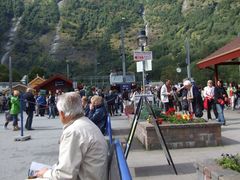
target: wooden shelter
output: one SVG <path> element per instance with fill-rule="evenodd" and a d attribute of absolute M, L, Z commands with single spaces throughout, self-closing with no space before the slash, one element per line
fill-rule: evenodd
<path fill-rule="evenodd" d="M 18 83 L 20 84 L 15 85 L 12 87 L 12 91 L 17 90 L 21 93 L 25 93 L 28 87 L 29 86 L 27 86 L 23 84 L 22 84 Z M 9 94 L 10 88 L 8 87 L 7 89 L 3 90 L 4 95 L 5 94 Z"/>
<path fill-rule="evenodd" d="M 207 68 L 214 70 L 215 82 L 216 83 L 218 79 L 218 67 L 221 65 L 240 65 L 240 60 L 239 62 L 237 58 L 239 58 L 240 56 L 240 37 L 237 37 L 227 44 L 210 55 L 199 62 L 197 64 L 198 68 L 202 69 Z"/>
<path fill-rule="evenodd" d="M 45 79 L 37 75 L 37 77 L 30 82 L 29 81 L 28 86 L 34 89 L 34 88 L 45 81 Z"/>
<path fill-rule="evenodd" d="M 60 75 L 55 75 L 46 80 L 40 84 L 34 87 L 34 88 L 38 93 L 41 90 L 49 91 L 54 92 L 56 92 L 56 90 L 64 92 L 67 92 L 73 90 L 73 82 L 65 77 L 66 76 Z M 79 89 L 79 86 L 78 87 Z"/>

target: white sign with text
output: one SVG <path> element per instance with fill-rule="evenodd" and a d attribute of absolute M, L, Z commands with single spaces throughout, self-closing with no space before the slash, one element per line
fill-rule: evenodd
<path fill-rule="evenodd" d="M 152 60 L 152 51 L 134 51 L 134 61 L 138 61 L 136 62 L 141 61 Z"/>

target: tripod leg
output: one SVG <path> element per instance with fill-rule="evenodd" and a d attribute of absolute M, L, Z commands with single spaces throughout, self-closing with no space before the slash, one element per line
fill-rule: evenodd
<path fill-rule="evenodd" d="M 141 109 L 143 100 L 142 97 L 141 97 L 137 105 L 136 113 L 135 113 L 133 121 L 131 127 L 127 142 L 126 141 L 126 146 L 124 152 L 125 158 L 127 159 L 129 151 L 131 147 L 132 142 L 135 132 L 139 118 L 141 113 Z"/>
<path fill-rule="evenodd" d="M 158 138 L 164 152 L 164 153 L 169 165 L 173 165 L 172 166 L 176 175 L 178 174 L 174 163 L 172 159 L 171 155 L 168 148 L 166 144 L 166 142 L 161 130 L 156 121 L 156 117 L 155 113 L 152 108 L 152 107 L 149 103 L 147 97 L 144 98 L 144 99 L 147 106 L 147 108 L 149 112 L 149 114 L 151 114 L 154 118 L 153 122 L 155 130 L 158 136 Z"/>

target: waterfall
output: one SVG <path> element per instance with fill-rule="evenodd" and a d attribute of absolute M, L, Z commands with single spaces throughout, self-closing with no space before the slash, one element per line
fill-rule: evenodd
<path fill-rule="evenodd" d="M 17 18 L 14 18 L 12 20 L 12 25 L 8 34 L 8 40 L 6 44 L 3 48 L 5 51 L 5 52 L 2 57 L 1 60 L 1 64 L 6 64 L 8 58 L 10 53 L 14 47 L 14 43 L 17 33 L 17 31 L 19 27 L 22 17 L 22 16 L 16 19 Z"/>
<path fill-rule="evenodd" d="M 53 41 L 51 45 L 51 48 L 49 53 L 51 54 L 55 54 L 60 44 L 60 36 L 61 24 L 61 20 L 59 17 L 59 22 L 58 22 L 56 27 L 56 31 Z M 62 7 L 64 3 L 64 0 L 62 0 L 58 2 L 58 9 L 60 13 L 60 10 Z"/>
<path fill-rule="evenodd" d="M 56 27 L 56 33 L 54 39 L 53 38 L 53 43 L 51 45 L 50 54 L 55 54 L 60 44 L 60 34 L 61 24 L 60 19 Z"/>
<path fill-rule="evenodd" d="M 144 22 L 144 26 L 146 34 L 147 37 L 149 33 L 149 24 L 147 20 L 146 21 L 145 10 L 143 6 L 142 9 L 142 17 Z"/>

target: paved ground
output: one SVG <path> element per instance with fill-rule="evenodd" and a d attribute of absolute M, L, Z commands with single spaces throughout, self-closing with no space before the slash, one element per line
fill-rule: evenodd
<path fill-rule="evenodd" d="M 192 180 L 196 179 L 194 164 L 197 159 L 213 158 L 218 157 L 223 153 L 236 153 L 240 151 L 240 111 L 225 111 L 227 122 L 228 125 L 222 128 L 223 146 L 216 147 L 200 148 L 186 149 L 170 150 L 174 162 L 179 173 L 179 176 L 174 175 L 172 168 L 167 165 L 167 162 L 162 150 L 146 151 L 144 150 L 137 140 L 134 141 L 133 146 L 130 152 L 127 160 L 133 177 L 133 179 L 145 180 L 146 179 L 180 180 Z M 58 141 L 62 131 L 62 126 L 58 119 L 48 119 L 45 117 L 34 117 L 33 127 L 37 130 L 23 132 L 27 135 L 31 135 L 32 139 L 27 141 L 19 142 L 15 142 L 14 138 L 20 135 L 20 132 L 15 132 L 11 130 L 5 130 L 2 128 L 4 121 L 4 115 L 0 113 L 0 146 L 1 150 L 0 157 L 0 180 L 22 180 L 26 178 L 29 165 L 33 161 L 41 162 L 47 164 L 53 164 L 57 161 L 58 151 Z M 126 139 L 129 127 L 130 126 L 125 116 L 112 117 L 112 126 L 115 134 L 122 139 Z M 9 128 L 12 126 L 10 123 Z"/>
<path fill-rule="evenodd" d="M 194 166 L 195 162 L 201 159 L 216 158 L 220 157 L 222 153 L 234 153 L 232 154 L 240 153 L 240 111 L 230 111 L 226 110 L 225 114 L 227 121 L 227 126 L 222 126 L 222 146 L 214 147 L 200 148 L 178 149 L 174 150 L 170 150 L 171 155 L 174 162 L 179 175 L 176 176 L 171 166 L 168 166 L 165 156 L 162 150 L 146 151 L 139 144 L 136 139 L 133 147 L 128 156 L 128 164 L 130 168 L 131 173 L 134 179 L 141 180 L 149 180 L 147 179 L 156 180 L 162 179 L 165 180 L 192 180 L 197 179 L 196 174 L 196 170 Z M 113 119 L 113 125 L 116 120 L 119 124 L 124 122 L 124 120 Z M 127 122 L 125 127 L 129 126 Z M 203 116 L 206 117 L 206 112 Z M 114 124 L 113 127 L 114 130 Z"/>

